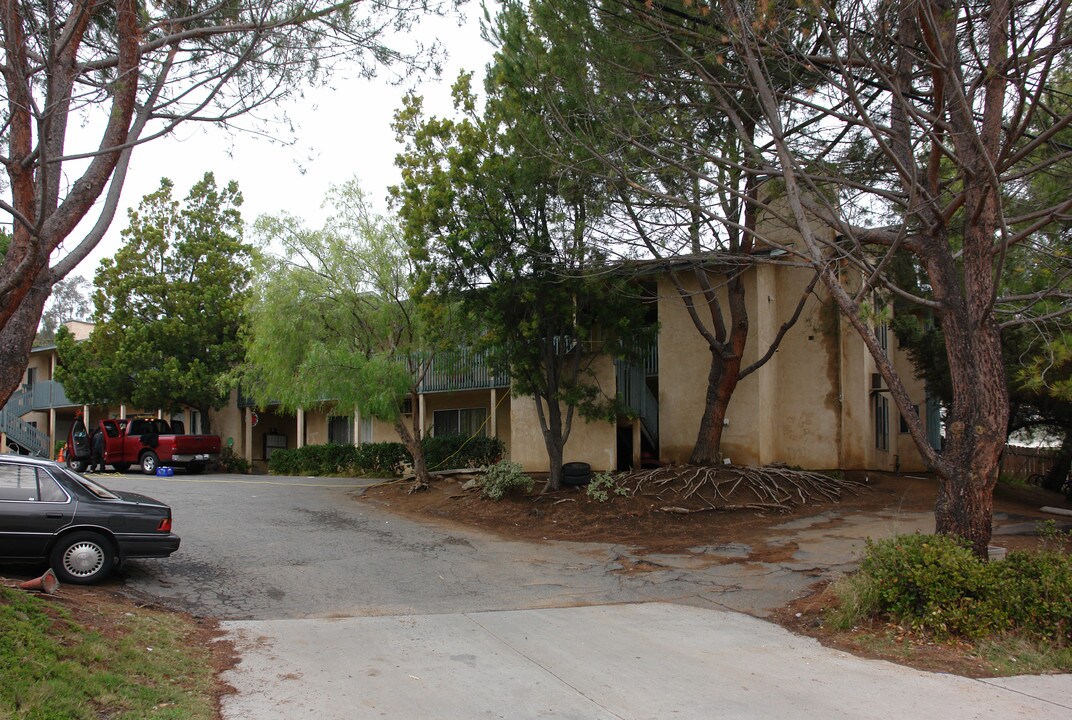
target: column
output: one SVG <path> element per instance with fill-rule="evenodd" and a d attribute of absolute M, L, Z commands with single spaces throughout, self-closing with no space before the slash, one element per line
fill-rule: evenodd
<path fill-rule="evenodd" d="M 127 408 L 125 404 L 121 404 L 120 407 L 120 416 L 119 414 L 120 419 L 126 419 L 127 415 Z"/>
<path fill-rule="evenodd" d="M 353 432 L 352 441 L 355 446 L 360 446 L 360 411 L 355 409 L 353 416 Z"/>
<path fill-rule="evenodd" d="M 641 469 L 641 451 L 642 447 L 641 426 L 641 421 L 635 418 L 632 422 L 632 469 L 636 471 Z"/>
<path fill-rule="evenodd" d="M 489 437 L 496 438 L 498 437 L 497 426 L 497 388 L 490 388 L 490 406 L 488 428 Z"/>
<path fill-rule="evenodd" d="M 253 410 L 250 406 L 243 409 L 243 454 L 246 460 L 251 463 L 253 462 L 253 431 L 252 418 Z"/>
<path fill-rule="evenodd" d="M 424 437 L 426 425 L 426 405 L 425 396 L 422 392 L 418 397 L 419 399 L 419 425 L 420 431 L 419 436 L 415 439 L 419 442 Z"/>
<path fill-rule="evenodd" d="M 297 434 L 296 447 L 300 448 L 304 446 L 305 432 L 305 414 L 303 409 L 299 408 L 297 411 Z"/>
<path fill-rule="evenodd" d="M 49 459 L 55 459 L 55 449 L 57 441 L 56 434 L 56 412 L 55 408 L 50 408 L 48 421 L 49 425 L 48 434 L 50 442 L 49 451 Z"/>

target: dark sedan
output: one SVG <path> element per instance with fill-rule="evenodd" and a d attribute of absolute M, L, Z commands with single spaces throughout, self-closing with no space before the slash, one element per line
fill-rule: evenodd
<path fill-rule="evenodd" d="M 98 582 L 128 558 L 168 557 L 179 548 L 180 538 L 171 532 L 172 518 L 170 507 L 154 499 L 134 493 L 112 491 L 53 462 L 24 456 L 0 454 L 0 562 L 19 563 L 49 563 L 61 581 L 79 584 Z"/>

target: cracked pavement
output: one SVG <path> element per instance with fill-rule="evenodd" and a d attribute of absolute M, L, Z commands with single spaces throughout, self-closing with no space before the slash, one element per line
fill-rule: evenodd
<path fill-rule="evenodd" d="M 127 590 L 192 614 L 221 618 L 242 654 L 242 663 L 225 678 L 238 692 L 225 701 L 224 718 L 507 717 L 641 718 L 646 717 L 918 717 L 866 699 L 867 693 L 914 694 L 938 708 L 957 702 L 962 712 L 948 717 L 1069 717 L 1072 677 L 1009 679 L 989 685 L 850 657 L 729 609 L 761 617 L 807 591 L 814 582 L 852 568 L 866 538 L 933 528 L 932 513 L 894 513 L 842 516 L 835 511 L 793 519 L 774 527 L 760 562 L 741 544 L 698 546 L 683 554 L 638 555 L 626 546 L 612 544 L 508 541 L 480 532 L 413 522 L 353 498 L 368 481 L 318 478 L 257 478 L 221 475 L 154 477 L 127 475 L 106 478 L 106 484 L 151 495 L 171 504 L 182 549 L 169 559 L 130 561 L 118 581 Z M 772 691 L 768 674 L 795 684 Z M 831 705 L 835 691 L 853 712 Z M 691 691 L 677 685 L 687 677 Z"/>

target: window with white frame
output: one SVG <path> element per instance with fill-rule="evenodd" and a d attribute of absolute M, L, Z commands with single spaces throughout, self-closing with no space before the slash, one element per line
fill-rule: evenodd
<path fill-rule="evenodd" d="M 440 437 L 447 435 L 486 436 L 486 429 L 487 409 L 482 407 L 461 409 L 437 410 L 433 412 L 433 435 Z"/>

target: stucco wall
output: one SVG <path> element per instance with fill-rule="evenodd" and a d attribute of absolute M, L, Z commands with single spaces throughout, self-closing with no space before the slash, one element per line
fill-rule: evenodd
<path fill-rule="evenodd" d="M 510 459 L 514 462 L 519 463 L 526 472 L 548 472 L 549 462 L 533 397 L 513 397 L 510 402 L 510 434 L 511 438 Z M 564 449 L 564 462 L 588 462 L 595 471 L 615 470 L 616 453 L 616 426 L 612 423 L 601 421 L 589 422 L 580 417 L 579 413 L 575 413 L 569 438 Z M 599 386 L 605 388 L 616 388 L 615 371 L 612 359 L 607 356 L 596 360 L 593 366 Z"/>
<path fill-rule="evenodd" d="M 776 354 L 762 367 L 739 382 L 728 408 L 721 446 L 722 455 L 737 464 L 765 464 L 780 462 L 814 469 L 923 469 L 920 456 L 909 436 L 899 433 L 899 416 L 891 401 L 889 451 L 876 450 L 871 378 L 876 366 L 858 335 L 841 317 L 825 290 L 818 287 L 809 295 L 800 318 L 783 339 Z M 693 448 L 705 403 L 711 356 L 706 343 L 695 328 L 676 289 L 665 276 L 659 280 L 659 349 L 660 459 L 665 462 L 687 462 Z M 800 268 L 762 266 L 745 277 L 749 330 L 742 366 L 746 367 L 764 353 L 785 320 L 791 317 L 812 274 Z M 890 351 L 914 401 L 923 403 L 924 393 L 907 357 L 896 352 L 896 340 L 890 331 Z M 687 291 L 698 292 L 697 282 L 682 272 Z M 718 287 L 722 278 L 712 275 L 713 284 Z M 719 290 L 720 300 L 725 303 L 726 292 Z M 702 307 L 700 317 L 710 317 Z"/>

